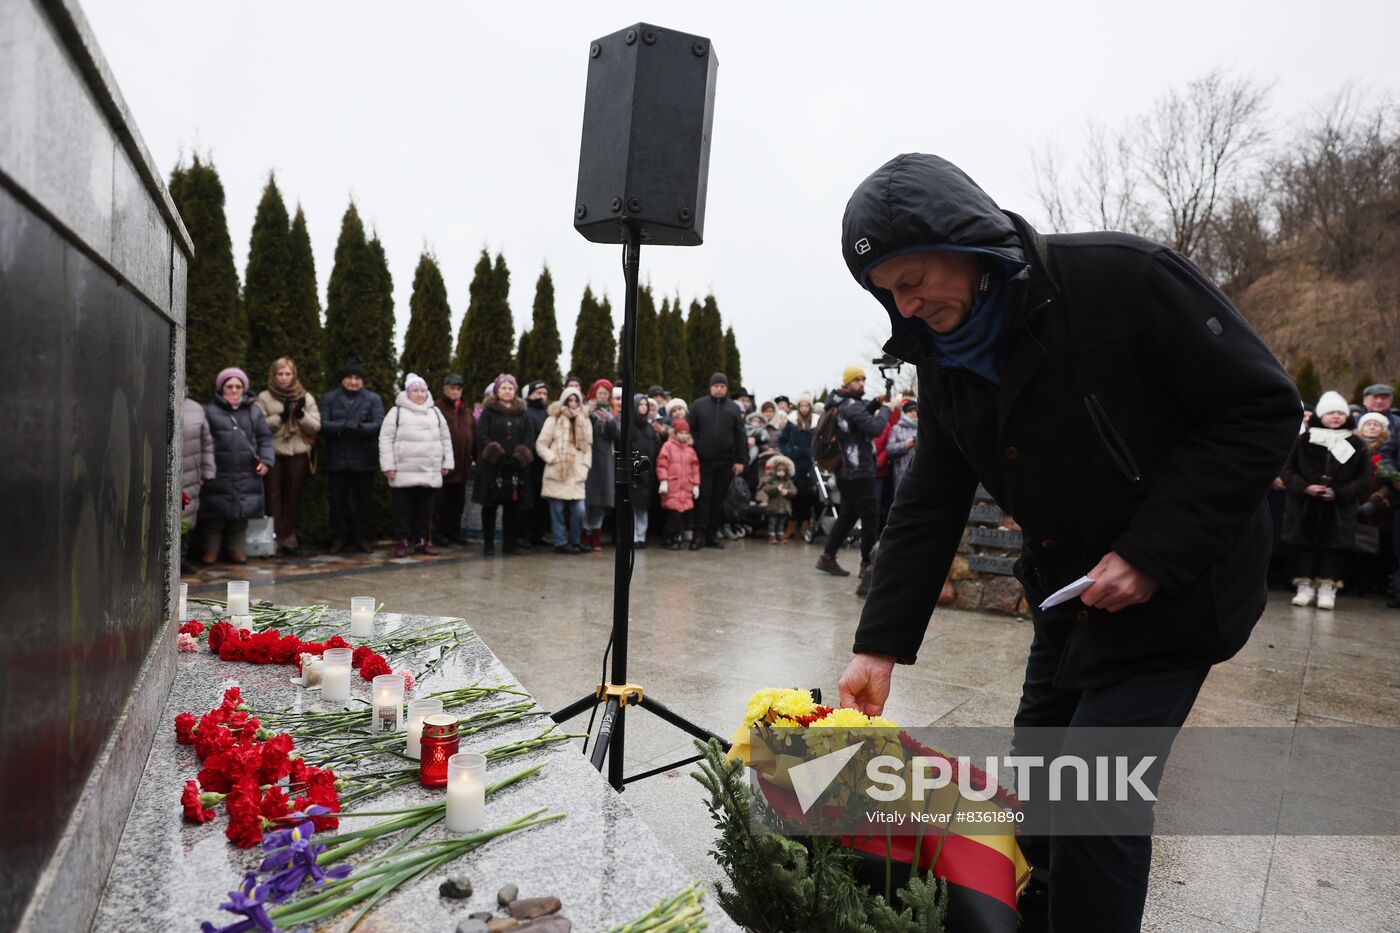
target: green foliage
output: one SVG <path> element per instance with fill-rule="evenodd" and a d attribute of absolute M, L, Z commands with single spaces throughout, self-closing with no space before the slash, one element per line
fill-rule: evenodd
<path fill-rule="evenodd" d="M 466 398 L 476 399 L 483 387 L 501 373 L 509 371 L 514 347 L 514 327 L 508 301 L 509 289 L 509 273 L 502 255 L 498 254 L 493 265 L 488 252 L 483 248 L 469 289 L 469 305 L 460 327 L 453 369 L 464 377 Z"/>
<path fill-rule="evenodd" d="M 636 362 L 637 377 L 634 392 L 644 392 L 653 384 L 669 388 L 664 381 L 664 369 L 662 359 L 662 339 L 660 319 L 655 304 L 651 286 L 639 288 L 637 313 Z"/>
<path fill-rule="evenodd" d="M 431 254 L 424 252 L 421 256 L 415 272 L 410 304 L 410 315 L 400 367 L 403 373 L 415 372 L 424 378 L 436 395 L 449 371 L 452 342 L 449 305 L 445 283 L 437 262 Z"/>
<path fill-rule="evenodd" d="M 546 266 L 538 277 L 532 311 L 531 329 L 520 336 L 515 375 L 524 383 L 541 379 L 548 384 L 551 397 L 556 397 L 563 389 L 563 381 L 558 362 L 563 347 L 557 324 L 552 277 Z"/>
<path fill-rule="evenodd" d="M 1375 384 L 1376 381 L 1373 370 L 1368 367 L 1362 372 L 1357 381 L 1349 400 L 1359 404 L 1364 404 L 1364 390 L 1371 385 Z"/>
<path fill-rule="evenodd" d="M 679 310 L 679 298 L 674 305 L 668 300 L 664 300 L 659 317 L 659 347 L 662 377 L 660 383 L 677 397 L 683 398 L 688 402 L 695 397 L 691 392 L 693 384 L 689 363 L 684 321 Z"/>
<path fill-rule="evenodd" d="M 326 364 L 328 372 L 335 373 L 347 358 L 359 359 L 366 372 L 366 385 L 392 405 L 395 393 L 395 364 L 392 342 L 392 301 L 386 309 L 385 300 L 391 289 L 382 245 L 371 247 L 353 201 L 344 215 L 329 282 L 326 318 Z"/>
<path fill-rule="evenodd" d="M 328 387 L 323 365 L 325 350 L 325 336 L 321 320 L 321 309 L 312 248 L 304 212 L 299 205 L 291 225 L 287 287 L 288 307 L 284 325 L 286 348 L 283 352 L 295 360 L 302 385 L 314 394 L 322 394 Z"/>
<path fill-rule="evenodd" d="M 190 396 L 198 400 L 212 398 L 214 377 L 226 366 L 244 364 L 249 330 L 239 295 L 239 286 L 224 209 L 225 195 L 215 166 L 196 157 L 190 167 L 178 166 L 173 170 L 169 187 L 171 196 L 193 242 L 194 254 L 189 265 L 187 283 L 186 352 L 186 382 Z"/>
<path fill-rule="evenodd" d="M 722 323 L 713 295 L 708 295 L 703 304 L 693 300 L 690 305 L 685 330 L 691 378 L 692 398 L 708 394 L 711 375 L 725 370 Z M 727 373 L 732 393 L 740 385 L 731 373 Z"/>
<path fill-rule="evenodd" d="M 273 360 L 288 354 L 286 326 L 289 317 L 290 303 L 288 290 L 291 256 L 290 219 L 273 175 L 269 177 L 255 215 L 251 236 L 244 286 L 243 298 L 249 325 L 249 337 L 246 368 L 256 390 L 262 390 Z"/>
<path fill-rule="evenodd" d="M 897 896 L 904 907 L 898 912 L 881 896 L 872 896 L 868 888 L 854 880 L 859 857 L 829 836 L 815 836 L 808 845 L 781 834 L 754 832 L 752 795 L 743 778 L 743 763 L 728 759 L 717 741 L 694 743 L 703 756 L 699 771 L 691 774 L 710 795 L 705 804 L 720 834 L 711 853 L 732 885 L 716 884 L 717 900 L 739 926 L 762 933 L 785 931 L 842 931 L 848 933 L 938 933 L 946 928 L 947 884 L 941 879 L 913 877 Z"/>
<path fill-rule="evenodd" d="M 742 365 L 735 335 L 732 326 L 724 332 L 723 353 L 725 370 L 732 382 L 736 385 L 743 385 Z"/>
<path fill-rule="evenodd" d="M 595 380 L 603 378 L 616 382 L 615 362 L 617 341 L 612 321 L 610 302 L 605 298 L 600 302 L 596 300 L 590 288 L 586 286 L 576 322 L 571 354 L 571 372 L 581 378 L 585 387 Z"/>
<path fill-rule="evenodd" d="M 1316 405 L 1322 394 L 1321 382 L 1312 357 L 1308 356 L 1304 358 L 1293 378 L 1304 405 L 1310 410 Z"/>

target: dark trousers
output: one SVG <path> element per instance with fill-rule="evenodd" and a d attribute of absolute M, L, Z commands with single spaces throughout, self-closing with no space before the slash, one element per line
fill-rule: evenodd
<path fill-rule="evenodd" d="M 703 534 L 710 538 L 717 537 L 719 528 L 723 523 L 723 502 L 733 479 L 733 463 L 728 461 L 706 463 L 702 461 L 700 494 L 695 504 L 693 523 L 695 534 Z"/>
<path fill-rule="evenodd" d="M 510 552 L 518 547 L 521 509 L 514 503 L 501 505 L 503 547 Z M 496 507 L 491 505 L 482 505 L 482 526 L 484 540 L 488 546 L 494 543 L 496 527 Z"/>
<path fill-rule="evenodd" d="M 462 529 L 467 487 L 465 483 L 446 483 L 436 491 L 433 531 L 435 535 L 442 535 L 455 542 L 463 541 Z"/>
<path fill-rule="evenodd" d="M 861 563 L 868 562 L 878 538 L 878 512 L 874 477 L 854 479 L 838 479 L 837 484 L 841 499 L 839 510 L 824 550 L 828 556 L 835 557 L 858 519 L 862 524 L 861 541 Z"/>
<path fill-rule="evenodd" d="M 433 506 L 436 489 L 426 486 L 391 488 L 391 493 L 395 538 L 416 544 L 426 539 L 433 510 Z"/>
<path fill-rule="evenodd" d="M 875 480 L 877 511 L 877 535 L 887 521 L 889 511 L 892 506 L 894 490 L 894 480 L 892 475 L 886 476 L 877 476 Z"/>
<path fill-rule="evenodd" d="M 1297 546 L 1296 573 L 1297 577 L 1316 580 L 1325 579 L 1336 581 L 1341 581 L 1347 553 L 1346 550 L 1322 547 Z"/>
<path fill-rule="evenodd" d="M 1391 537 L 1393 557 L 1389 587 L 1389 593 L 1392 600 L 1400 600 L 1400 522 L 1396 522 Z"/>
<path fill-rule="evenodd" d="M 351 537 L 356 541 L 367 540 L 371 508 L 372 472 L 330 471 L 328 475 L 330 510 L 329 518 L 333 537 L 340 539 Z M 353 499 L 353 515 L 350 509 Z"/>
<path fill-rule="evenodd" d="M 682 512 L 665 509 L 663 513 L 665 518 L 664 525 L 664 535 L 667 540 L 679 539 L 684 531 L 691 530 L 695 510 L 690 510 Z"/>
<path fill-rule="evenodd" d="M 546 533 L 550 533 L 552 528 L 551 510 L 542 498 L 543 475 L 545 464 L 537 458 L 531 463 L 530 478 L 532 492 L 531 499 L 533 505 L 529 508 L 526 519 L 529 539 L 532 544 L 543 543 Z M 556 540 L 555 545 L 566 543 Z"/>
<path fill-rule="evenodd" d="M 309 458 L 307 454 L 289 455 L 278 454 L 265 480 L 265 496 L 267 513 L 273 518 L 276 541 L 279 547 L 298 547 L 296 533 L 297 507 L 302 485 L 309 471 Z"/>
<path fill-rule="evenodd" d="M 1060 749 L 1044 749 L 1023 730 L 1038 727 L 1163 727 L 1177 730 L 1185 720 L 1210 668 L 1171 669 L 1138 674 L 1110 685 L 1079 690 L 1055 687 L 1053 681 L 1074 613 L 1056 612 L 1057 621 L 1048 623 L 1037 610 L 1021 701 L 1015 719 L 1015 754 L 1093 754 L 1075 745 L 1073 732 Z M 1048 869 L 1050 929 L 1054 933 L 1074 933 L 1091 930 L 1101 933 L 1137 933 L 1140 929 L 1148 885 L 1152 848 L 1152 836 L 1028 835 L 1021 838 L 1022 851 L 1035 869 Z M 1143 779 L 1155 794 L 1169 747 Z M 1051 806 L 1051 820 L 1057 804 L 1046 804 L 1046 788 L 1036 788 L 1023 807 Z"/>

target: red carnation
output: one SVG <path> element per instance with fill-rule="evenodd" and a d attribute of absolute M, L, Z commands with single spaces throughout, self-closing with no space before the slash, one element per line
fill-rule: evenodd
<path fill-rule="evenodd" d="M 369 657 L 373 656 L 374 652 L 367 646 L 363 646 L 354 647 L 352 655 L 352 668 L 359 669 Z"/>
<path fill-rule="evenodd" d="M 229 688 L 225 691 L 221 705 L 221 708 L 230 713 L 238 709 L 243 706 L 243 701 L 241 695 L 241 691 L 239 687 L 235 686 Z"/>
<path fill-rule="evenodd" d="M 294 806 L 297 811 L 304 811 L 310 804 L 324 806 L 333 813 L 340 812 L 338 795 L 332 785 L 311 784 L 304 794 L 296 798 Z M 339 826 L 338 819 L 328 815 L 312 817 L 315 828 L 318 832 L 335 829 Z"/>
<path fill-rule="evenodd" d="M 205 627 L 203 623 L 197 620 L 190 620 L 182 625 L 179 630 L 179 634 L 188 634 L 197 637 L 203 633 Z"/>
<path fill-rule="evenodd" d="M 192 745 L 195 741 L 195 729 L 198 721 L 192 713 L 184 712 L 175 717 L 174 721 L 177 743 L 185 745 Z"/>
<path fill-rule="evenodd" d="M 300 648 L 300 653 L 311 654 L 320 656 L 324 651 L 327 646 L 321 643 L 309 642 L 303 642 Z"/>
<path fill-rule="evenodd" d="M 261 754 L 258 772 L 259 784 L 273 784 L 288 774 L 291 769 L 288 757 L 293 748 L 293 740 L 289 735 L 281 733 L 261 745 Z"/>
<path fill-rule="evenodd" d="M 295 636 L 288 636 L 279 639 L 270 647 L 268 656 L 271 663 L 278 664 L 284 664 L 297 663 L 301 647 L 301 641 Z"/>
<path fill-rule="evenodd" d="M 195 750 L 200 760 L 204 761 L 233 747 L 235 740 L 234 734 L 221 725 L 210 723 L 202 719 L 195 737 Z"/>
<path fill-rule="evenodd" d="M 262 796 L 259 806 L 260 816 L 269 821 L 275 821 L 285 816 L 290 812 L 290 801 L 286 792 L 281 787 L 272 787 Z"/>
<path fill-rule="evenodd" d="M 360 667 L 360 676 L 367 681 L 371 681 L 375 676 L 391 674 L 392 670 L 384 658 L 377 654 L 372 653 Z"/>
<path fill-rule="evenodd" d="M 325 643 L 324 648 L 347 648 L 352 646 L 340 635 L 335 635 Z"/>
<path fill-rule="evenodd" d="M 215 818 L 216 814 L 214 810 L 204 808 L 201 803 L 198 785 L 194 780 L 186 781 L 181 798 L 183 817 L 187 822 L 201 824 Z"/>
<path fill-rule="evenodd" d="M 229 824 L 225 831 L 225 836 L 239 848 L 250 848 L 259 844 L 262 836 L 262 818 L 260 807 L 262 797 L 255 778 L 246 775 L 234 787 L 226 799 L 225 804 L 229 814 Z"/>

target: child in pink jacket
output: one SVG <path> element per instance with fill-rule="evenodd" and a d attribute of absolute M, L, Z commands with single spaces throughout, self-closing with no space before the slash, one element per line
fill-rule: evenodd
<path fill-rule="evenodd" d="M 663 547 L 672 550 L 681 550 L 683 534 L 691 532 L 691 513 L 700 490 L 700 469 L 698 455 L 694 449 L 688 422 L 679 416 L 673 423 L 671 436 L 663 446 L 657 459 L 658 490 L 665 515 Z"/>

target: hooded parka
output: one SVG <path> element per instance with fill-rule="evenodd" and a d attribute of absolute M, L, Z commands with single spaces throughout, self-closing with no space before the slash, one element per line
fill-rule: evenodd
<path fill-rule="evenodd" d="M 182 511 L 182 518 L 194 518 L 199 512 L 201 484 L 215 477 L 215 455 L 214 444 L 204 407 L 190 398 L 184 398 L 183 405 L 182 469 L 182 491 L 189 499 Z"/>
<path fill-rule="evenodd" d="M 1265 495 L 1295 439 L 1300 401 L 1292 382 L 1248 323 L 1194 265 L 1167 247 L 1127 234 L 1103 233 L 1040 236 L 1019 216 L 1003 211 L 958 168 L 934 155 L 899 155 L 863 182 L 847 204 L 842 244 L 849 271 L 887 309 L 893 332 L 885 350 L 918 367 L 920 420 L 915 460 L 900 484 L 882 537 L 872 585 L 855 638 L 855 652 L 885 653 L 912 664 L 964 529 L 979 479 L 1023 529 L 1024 545 L 1016 571 L 1033 606 L 1114 552 L 1159 584 L 1152 599 L 1111 614 L 1074 600 L 1034 616 L 1038 634 L 1059 647 L 1056 686 L 1071 689 L 1115 682 L 1144 670 L 1197 666 L 1227 660 L 1245 643 L 1265 604 L 1271 529 Z M 894 256 L 933 249 L 965 250 L 979 255 L 978 300 L 1000 291 L 994 359 L 1000 384 L 944 356 L 923 321 L 901 317 L 890 292 L 870 284 L 873 267 Z"/>
<path fill-rule="evenodd" d="M 439 488 L 443 485 L 443 469 L 451 471 L 455 463 L 451 433 L 446 419 L 431 399 L 420 404 L 411 400 L 405 391 L 400 391 L 395 401 L 395 407 L 383 420 L 378 439 L 380 471 L 396 473 L 389 483 L 392 488 L 425 487 Z"/>
<path fill-rule="evenodd" d="M 564 390 L 559 401 L 548 406 L 548 414 L 535 445 L 536 452 L 544 465 L 541 493 L 542 498 L 570 501 L 583 500 L 586 494 L 586 483 L 592 463 L 593 430 L 582 403 L 582 395 L 578 389 L 571 387 Z M 578 407 L 570 408 L 566 403 L 571 396 L 579 401 Z"/>
<path fill-rule="evenodd" d="M 215 476 L 207 481 L 201 490 L 199 516 L 230 520 L 261 518 L 264 514 L 264 481 L 254 470 L 258 460 L 270 469 L 275 460 L 273 439 L 264 415 L 251 396 L 245 395 L 236 409 L 221 395 L 216 395 L 204 408 L 215 449 Z"/>

